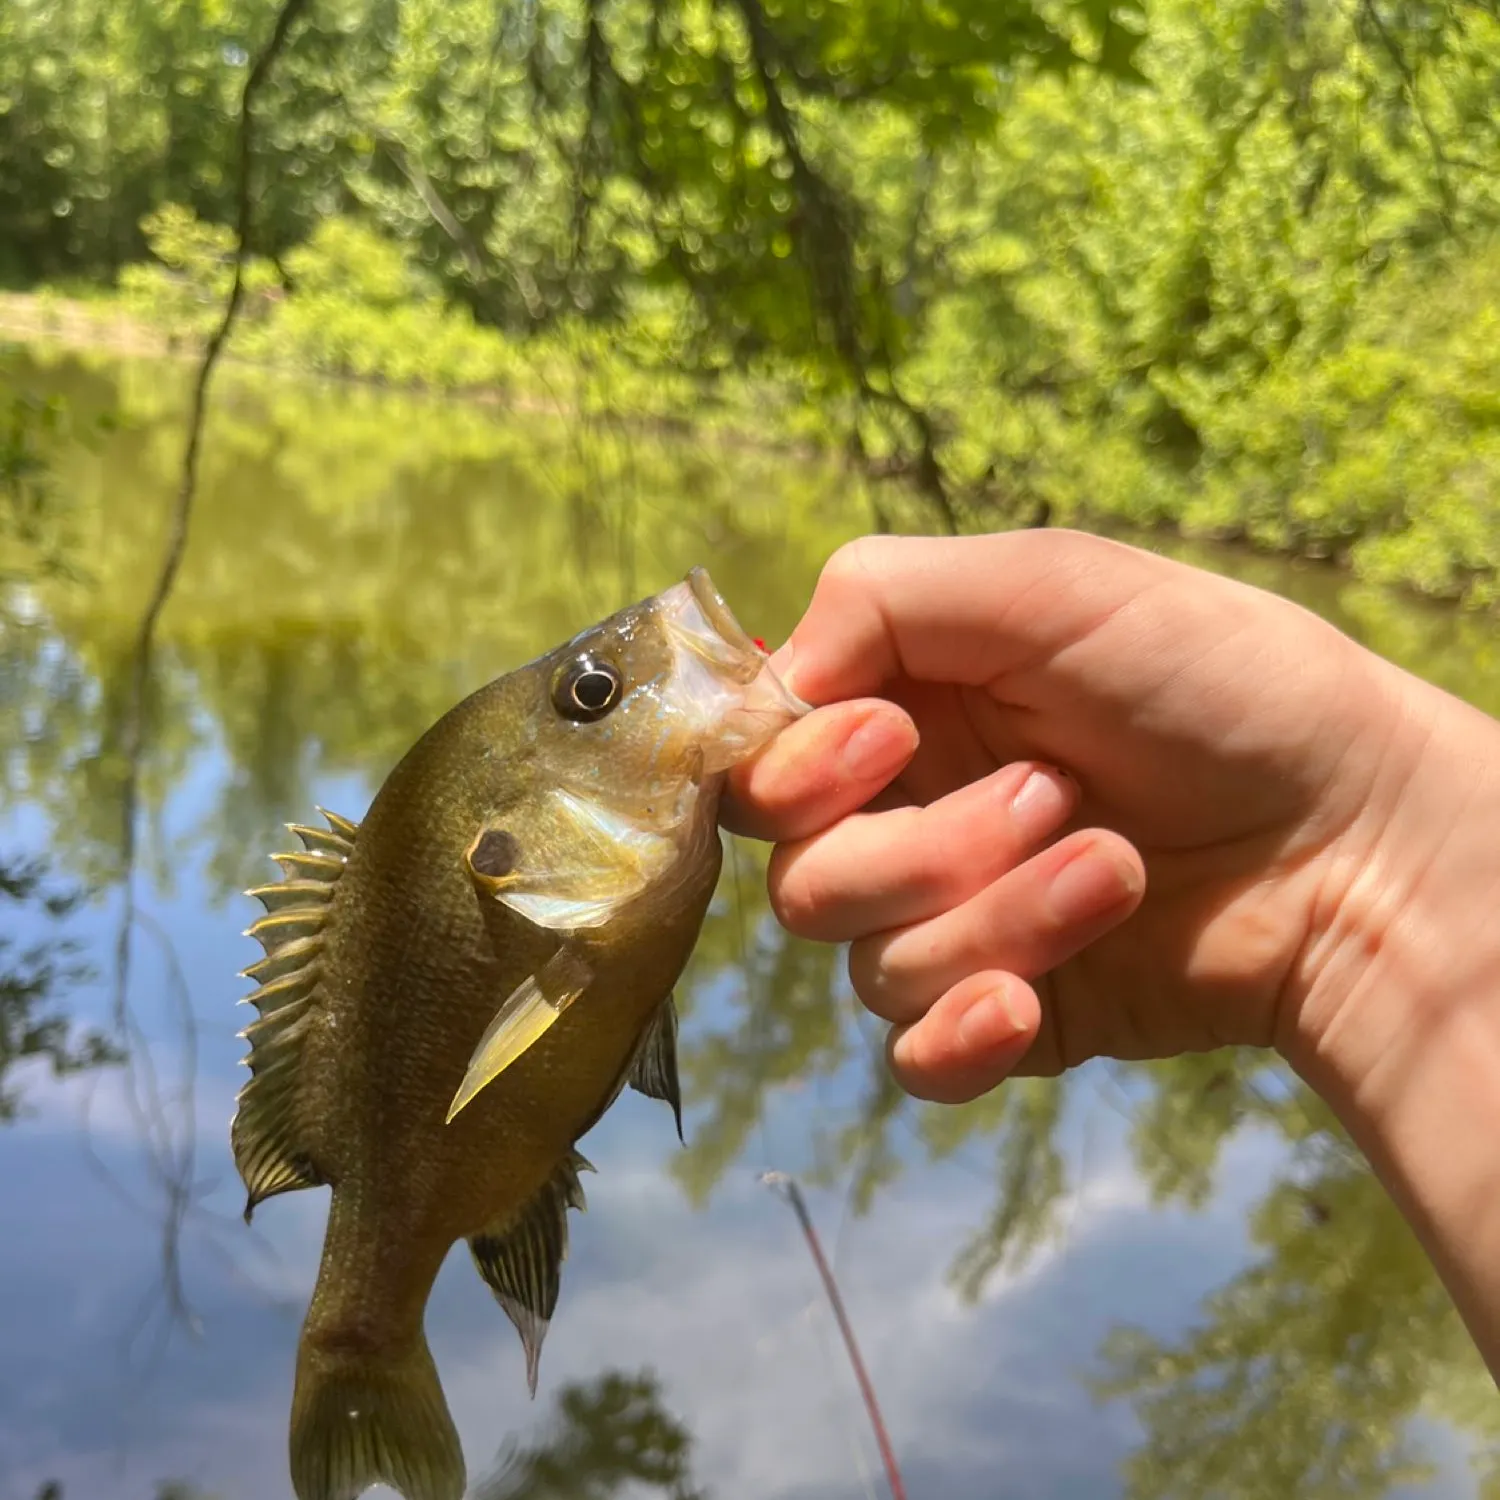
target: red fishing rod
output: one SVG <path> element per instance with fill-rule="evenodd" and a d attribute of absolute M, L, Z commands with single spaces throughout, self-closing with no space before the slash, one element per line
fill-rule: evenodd
<path fill-rule="evenodd" d="M 779 1191 L 793 1207 L 819 1273 L 842 1336 L 870 1420 L 893 1500 L 907 1500 L 906 1491 L 880 1410 L 873 1386 L 866 1369 L 831 1268 L 827 1261 L 801 1192 L 795 1180 L 787 1174 L 777 1171 L 762 1173 L 760 1180 L 774 1191 Z"/>

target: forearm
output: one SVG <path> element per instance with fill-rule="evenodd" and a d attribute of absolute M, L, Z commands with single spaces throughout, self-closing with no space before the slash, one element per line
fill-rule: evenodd
<path fill-rule="evenodd" d="M 1352 843 L 1366 852 L 1343 886 L 1327 928 L 1310 946 L 1310 966 L 1316 970 L 1295 1041 L 1286 1049 L 1295 1068 L 1328 1100 L 1415 1230 L 1433 1260 L 1493 1374 L 1500 1380 L 1500 725 L 1438 694 L 1418 693 L 1419 746 L 1411 764 L 1393 761 L 1393 774 L 1402 777 L 1387 825 L 1375 839 Z"/>

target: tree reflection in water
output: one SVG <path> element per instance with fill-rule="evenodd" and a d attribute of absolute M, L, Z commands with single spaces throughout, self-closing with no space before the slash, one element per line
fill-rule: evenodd
<path fill-rule="evenodd" d="M 502 1454 L 493 1474 L 478 1484 L 472 1500 L 604 1500 L 645 1489 L 668 1500 L 708 1500 L 708 1491 L 693 1484 L 690 1473 L 692 1440 L 684 1425 L 666 1409 L 657 1376 L 649 1370 L 632 1375 L 612 1370 L 591 1382 L 565 1384 L 555 1398 L 556 1412 L 544 1437 L 529 1444 L 512 1443 Z"/>
<path fill-rule="evenodd" d="M 23 1063 L 45 1062 L 54 1077 L 63 1077 L 121 1061 L 123 1054 L 103 1032 L 75 1025 L 65 1005 L 71 989 L 92 976 L 75 941 L 52 930 L 79 906 L 83 893 L 79 888 L 64 888 L 48 882 L 45 863 L 41 859 L 0 856 L 0 1124 L 12 1123 L 24 1110 L 23 1094 L 16 1076 Z M 40 937 L 23 938 L 16 935 L 22 929 L 43 931 Z"/>

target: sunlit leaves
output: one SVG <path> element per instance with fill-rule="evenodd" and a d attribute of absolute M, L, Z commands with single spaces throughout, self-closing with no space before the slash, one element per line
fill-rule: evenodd
<path fill-rule="evenodd" d="M 1488 7 L 1345 0 L 1281 7 L 1160 0 L 1138 11 L 1104 2 L 768 0 L 321 0 L 266 96 L 256 246 L 286 280 L 285 327 L 243 348 L 364 376 L 508 386 L 515 364 L 416 288 L 437 288 L 516 343 L 580 324 L 695 415 L 723 379 L 755 378 L 871 472 L 914 480 L 949 520 L 1124 518 L 1298 551 L 1346 553 L 1368 574 L 1487 604 L 1498 565 L 1487 500 L 1493 459 L 1483 413 L 1430 422 L 1425 391 L 1388 418 L 1384 396 L 1329 388 L 1319 432 L 1344 411 L 1351 438 L 1329 472 L 1297 427 L 1303 385 L 1405 359 L 1368 326 L 1388 282 L 1406 302 L 1448 301 L 1445 277 L 1484 288 L 1493 255 L 1481 247 L 1500 221 L 1500 147 L 1492 112 L 1500 23 Z M 241 42 L 265 17 L 186 0 L 155 8 L 66 0 L 0 15 L 0 191 L 14 276 L 107 271 L 139 257 L 146 211 L 177 203 L 221 224 L 227 216 L 227 110 L 243 66 Z M 197 332 L 203 292 L 132 267 L 124 278 L 176 332 Z M 1475 328 L 1462 377 L 1487 387 L 1494 341 Z M 409 295 L 368 296 L 376 263 L 399 257 Z M 353 258 L 330 253 L 329 226 L 345 221 L 366 235 Z M 310 239 L 336 278 L 315 286 L 302 264 Z M 1473 274 L 1449 267 L 1453 245 L 1478 258 Z"/>

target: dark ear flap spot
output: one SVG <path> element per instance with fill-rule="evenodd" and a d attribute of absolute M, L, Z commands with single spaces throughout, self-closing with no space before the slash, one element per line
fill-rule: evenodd
<path fill-rule="evenodd" d="M 469 853 L 469 862 L 474 874 L 494 879 L 502 878 L 515 868 L 519 857 L 519 846 L 513 835 L 502 829 L 486 829 L 478 838 Z"/>

